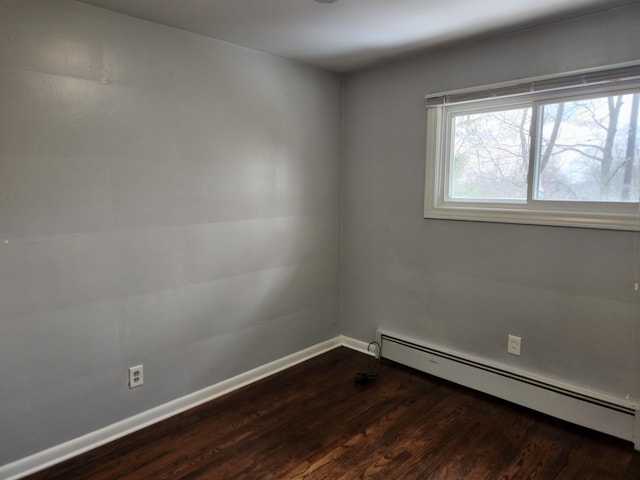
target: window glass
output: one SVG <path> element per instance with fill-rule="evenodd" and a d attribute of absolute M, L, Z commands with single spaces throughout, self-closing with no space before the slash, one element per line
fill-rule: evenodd
<path fill-rule="evenodd" d="M 604 96 L 542 105 L 542 126 L 539 156 L 536 166 L 538 180 L 534 196 L 538 200 L 612 202 L 637 202 L 640 192 L 638 179 L 639 175 L 637 142 L 638 120 L 638 102 L 640 94 L 631 94 Z"/>
<path fill-rule="evenodd" d="M 529 130 L 531 118 L 531 108 L 515 108 L 502 110 L 478 113 L 469 113 L 452 116 L 451 177 L 449 199 L 488 199 L 497 201 L 506 200 L 525 200 L 527 196 L 527 178 L 529 162 Z"/>

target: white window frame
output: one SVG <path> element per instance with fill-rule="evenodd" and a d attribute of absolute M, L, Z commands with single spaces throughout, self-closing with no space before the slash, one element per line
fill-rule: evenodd
<path fill-rule="evenodd" d="M 530 138 L 535 138 L 537 126 L 537 107 L 545 103 L 606 94 L 627 93 L 640 90 L 640 68 L 636 67 L 611 70 L 611 76 L 607 77 L 607 71 L 590 73 L 600 80 L 589 83 L 584 80 L 589 73 L 570 76 L 531 80 L 427 96 L 427 129 L 424 218 L 429 218 L 592 228 L 640 231 L 640 206 L 638 202 L 598 202 L 533 200 L 533 188 L 535 180 L 534 161 L 536 142 L 530 141 L 529 171 L 526 200 L 454 200 L 448 197 L 450 161 L 451 120 L 454 114 L 478 112 L 504 107 L 532 106 L 532 114 Z M 618 80 L 615 76 L 621 72 L 632 72 L 624 79 Z"/>

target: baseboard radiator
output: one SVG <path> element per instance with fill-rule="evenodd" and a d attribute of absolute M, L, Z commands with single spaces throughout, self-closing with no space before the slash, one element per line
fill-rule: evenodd
<path fill-rule="evenodd" d="M 377 330 L 377 340 L 381 346 L 382 357 L 427 373 L 555 417 L 582 426 L 630 441 L 634 441 L 636 449 L 640 449 L 640 442 L 638 436 L 638 426 L 634 427 L 637 412 L 634 405 L 622 402 L 551 380 L 532 375 L 503 366 L 489 363 L 462 353 L 440 348 L 414 339 L 397 335 L 384 330 Z"/>

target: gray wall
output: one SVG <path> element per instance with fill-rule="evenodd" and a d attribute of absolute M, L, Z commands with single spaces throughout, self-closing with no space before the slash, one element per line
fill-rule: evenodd
<path fill-rule="evenodd" d="M 421 55 L 354 74 L 346 82 L 345 127 L 343 305 L 344 335 L 371 341 L 378 326 L 439 345 L 620 398 L 637 398 L 637 378 L 639 369 L 637 319 L 637 295 L 633 289 L 638 234 L 626 232 L 423 219 L 425 144 L 425 94 L 640 59 L 640 5 L 635 4 L 601 13 Z M 523 336 L 521 358 L 506 354 L 508 333 Z"/>
<path fill-rule="evenodd" d="M 638 349 L 633 347 L 638 298 L 632 289 L 638 235 L 626 232 L 428 220 L 422 219 L 425 136 L 425 93 L 635 60 L 640 39 L 640 7 L 635 6 L 411 58 L 352 75 L 346 80 L 344 131 L 341 124 L 341 82 L 339 77 L 271 56 L 65 0 L 0 0 L 0 413 L 0 465 L 105 426 L 341 333 L 370 341 L 377 326 L 620 397 L 637 397 Z M 145 365 L 145 386 L 131 391 L 126 386 L 126 367 L 140 363 Z M 523 356 L 506 355 L 507 333 L 523 336 Z M 340 216 L 343 211 L 342 330 L 340 323 Z M 345 137 L 345 171 L 341 186 L 341 137 Z"/>
<path fill-rule="evenodd" d="M 0 5 L 0 401 L 0 465 L 60 443 L 340 334 L 339 285 L 341 138 L 341 81 L 337 76 L 243 48 L 65 0 L 1 0 Z M 145 369 L 145 386 L 132 390 L 127 389 L 127 367 L 141 363 Z"/>

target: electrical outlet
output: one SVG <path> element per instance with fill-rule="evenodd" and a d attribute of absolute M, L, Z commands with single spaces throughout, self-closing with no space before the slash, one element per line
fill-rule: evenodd
<path fill-rule="evenodd" d="M 144 383 L 143 370 L 143 365 L 136 366 L 128 368 L 129 374 L 129 388 L 135 388 L 140 386 Z"/>
<path fill-rule="evenodd" d="M 516 336 L 512 335 L 508 335 L 508 345 L 507 349 L 508 353 L 518 356 L 522 355 L 521 354 L 521 337 Z"/>

